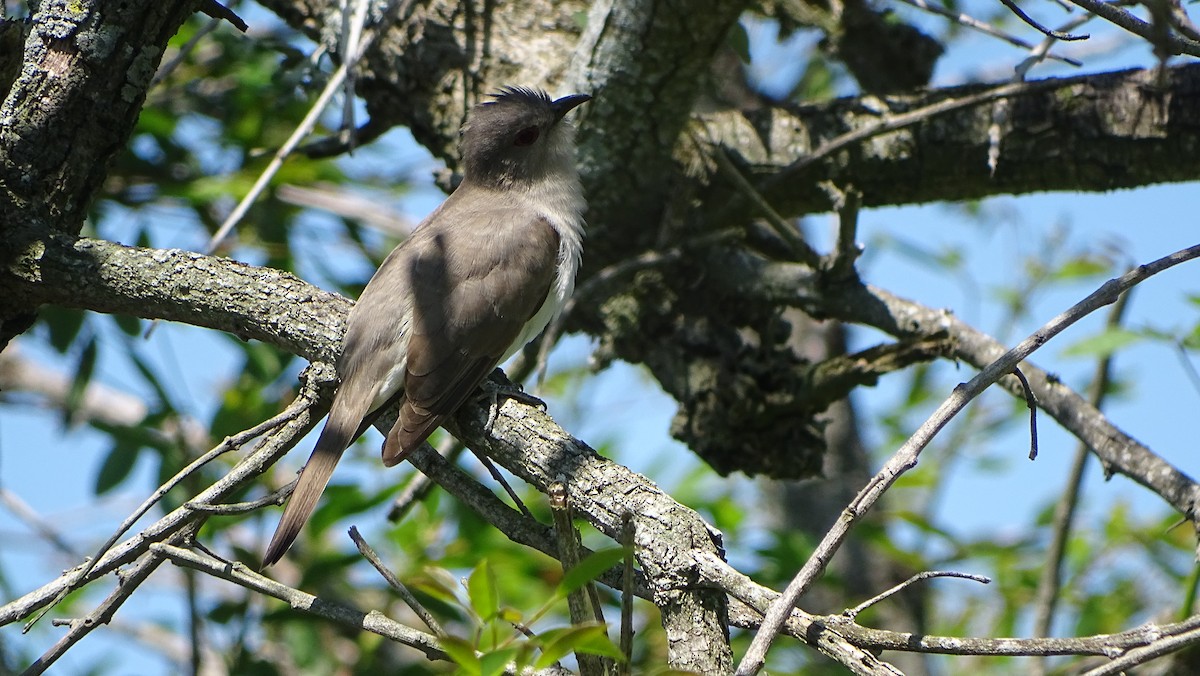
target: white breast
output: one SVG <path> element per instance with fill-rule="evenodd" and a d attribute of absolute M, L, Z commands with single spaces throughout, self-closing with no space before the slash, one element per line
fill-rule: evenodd
<path fill-rule="evenodd" d="M 526 198 L 552 226 L 559 236 L 558 270 L 549 295 L 537 313 L 527 322 L 520 335 L 500 361 L 503 362 L 540 334 L 548 324 L 560 311 L 574 290 L 575 280 L 581 260 L 584 231 L 583 212 L 586 206 L 577 172 L 572 167 L 569 174 L 556 176 L 550 180 L 536 183 L 530 187 Z"/>

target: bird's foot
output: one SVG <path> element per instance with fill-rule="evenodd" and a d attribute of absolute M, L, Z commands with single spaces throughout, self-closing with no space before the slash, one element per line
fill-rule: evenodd
<path fill-rule="evenodd" d="M 480 387 L 483 391 L 479 398 L 489 399 L 489 412 L 484 428 L 485 434 L 491 435 L 498 414 L 501 397 L 513 399 L 529 405 L 538 407 L 545 411 L 547 407 L 546 403 L 538 397 L 527 393 L 517 384 L 511 383 L 505 378 L 505 384 L 498 384 L 489 379 L 484 381 Z"/>

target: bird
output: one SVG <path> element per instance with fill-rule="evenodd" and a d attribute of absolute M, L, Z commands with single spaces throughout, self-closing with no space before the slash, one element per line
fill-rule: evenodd
<path fill-rule="evenodd" d="M 340 381 L 324 427 L 300 476 L 263 558 L 263 569 L 280 561 L 312 514 L 343 452 L 390 405 L 399 404 L 399 417 L 386 437 L 381 453 L 384 466 L 395 466 L 423 442 L 442 422 L 467 400 L 491 371 L 540 333 L 571 296 L 581 259 L 586 205 L 575 159 L 574 127 L 563 116 L 592 97 L 579 93 L 552 100 L 544 90 L 507 85 L 471 109 L 460 135 L 462 179 L 458 187 L 389 254 L 372 277 L 349 314 L 337 368 Z"/>

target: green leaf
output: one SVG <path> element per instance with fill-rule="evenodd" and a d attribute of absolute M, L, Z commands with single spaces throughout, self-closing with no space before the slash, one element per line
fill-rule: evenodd
<path fill-rule="evenodd" d="M 480 660 L 481 676 L 498 676 L 504 673 L 508 664 L 513 661 L 518 652 L 516 648 L 505 648 L 484 654 Z"/>
<path fill-rule="evenodd" d="M 1065 280 L 1087 278 L 1105 274 L 1110 270 L 1111 265 L 1105 260 L 1093 257 L 1082 256 L 1070 259 L 1052 274 L 1052 279 Z"/>
<path fill-rule="evenodd" d="M 1197 324 L 1188 335 L 1184 336 L 1181 341 L 1182 346 L 1187 349 L 1194 350 L 1200 349 L 1200 324 Z"/>
<path fill-rule="evenodd" d="M 565 574 L 556 591 L 562 598 L 597 578 L 600 574 L 624 560 L 628 552 L 627 548 L 618 546 L 596 551 L 584 558 L 580 563 Z"/>
<path fill-rule="evenodd" d="M 128 354 L 135 367 L 149 386 L 153 389 L 159 401 L 165 412 L 173 412 L 176 410 L 171 401 L 170 396 L 154 368 L 146 362 L 142 356 L 136 351 L 130 351 Z"/>
<path fill-rule="evenodd" d="M 47 328 L 49 335 L 49 343 L 60 353 L 66 353 L 77 336 L 84 322 L 84 313 L 78 310 L 49 306 L 39 309 L 39 316 Z"/>
<path fill-rule="evenodd" d="M 96 495 L 102 495 L 121 483 L 130 473 L 137 460 L 142 446 L 122 442 L 118 442 L 109 452 L 101 466 L 94 489 Z"/>
<path fill-rule="evenodd" d="M 1114 328 L 1076 342 L 1062 351 L 1062 357 L 1087 357 L 1092 358 L 1107 357 L 1119 350 L 1143 339 L 1144 335 L 1120 328 Z"/>
<path fill-rule="evenodd" d="M 96 338 L 91 335 L 85 345 L 78 360 L 74 377 L 65 399 L 64 406 L 64 422 L 69 422 L 71 415 L 79 409 L 83 403 L 85 393 L 93 375 L 97 356 L 98 348 Z"/>
<path fill-rule="evenodd" d="M 486 621 L 496 615 L 499 609 L 499 597 L 494 573 L 486 557 L 478 564 L 468 580 L 468 594 L 472 608 L 482 620 Z"/>
<path fill-rule="evenodd" d="M 549 630 L 538 635 L 538 639 L 542 644 L 542 653 L 533 666 L 537 668 L 546 668 L 554 664 L 567 655 L 576 652 L 605 656 L 617 659 L 623 659 L 621 652 L 611 641 L 606 634 L 607 626 L 596 623 L 590 623 Z"/>
<path fill-rule="evenodd" d="M 460 673 L 470 676 L 481 676 L 482 672 L 481 660 L 476 656 L 474 648 L 470 643 L 458 637 L 448 636 L 440 640 L 439 645 L 461 670 Z"/>
<path fill-rule="evenodd" d="M 739 57 L 742 62 L 746 64 L 750 63 L 751 59 L 749 44 L 750 40 L 744 25 L 739 22 L 734 24 L 727 37 L 727 44 Z"/>
<path fill-rule="evenodd" d="M 121 331 L 127 335 L 137 337 L 141 331 L 141 324 L 139 318 L 131 315 L 116 314 L 112 316 L 115 322 Z"/>

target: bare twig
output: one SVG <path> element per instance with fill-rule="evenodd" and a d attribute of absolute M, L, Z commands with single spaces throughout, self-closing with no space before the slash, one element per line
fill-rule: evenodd
<path fill-rule="evenodd" d="M 720 169 L 733 180 L 734 184 L 758 209 L 773 231 L 785 242 L 795 255 L 797 261 L 815 267 L 820 263 L 820 256 L 801 236 L 795 224 L 787 222 L 766 200 L 734 164 L 725 148 L 717 144 L 707 143 L 707 147 L 711 149 L 711 154 Z"/>
<path fill-rule="evenodd" d="M 75 574 L 72 582 L 63 588 L 54 602 L 47 606 L 44 611 L 31 619 L 26 628 L 38 621 L 45 612 L 69 593 L 87 581 L 88 576 L 103 557 L 136 522 L 173 489 L 194 473 L 216 458 L 231 450 L 238 448 L 253 439 L 279 427 L 294 419 L 313 403 L 302 394 L 279 414 L 249 429 L 227 438 L 220 444 L 190 463 L 158 488 L 120 524 L 118 528 L 101 546 L 97 551 Z"/>
<path fill-rule="evenodd" d="M 1195 391 L 1200 394 L 1200 375 L 1189 357 L 1186 346 L 1181 342 L 1176 340 L 1175 346 L 1177 355 L 1182 369 L 1189 379 Z"/>
<path fill-rule="evenodd" d="M 1019 367 L 1015 367 L 1012 372 L 1015 377 L 1020 381 L 1025 397 L 1026 404 L 1030 414 L 1030 449 L 1028 457 L 1031 461 L 1036 459 L 1038 452 L 1037 411 L 1037 403 L 1036 398 L 1029 383 L 1024 374 Z"/>
<path fill-rule="evenodd" d="M 61 598 L 70 589 L 108 574 L 143 555 L 153 543 L 168 539 L 202 521 L 205 515 L 183 506 L 172 511 L 121 544 L 111 547 L 100 557 L 63 574 L 39 588 L 0 606 L 0 626 L 25 618 Z M 311 431 L 318 421 L 306 409 L 272 433 L 251 453 L 237 464 L 225 475 L 195 497 L 196 502 L 213 503 L 239 489 L 262 474 L 265 469 L 285 454 L 299 438 Z M 318 398 L 317 391 L 334 379 L 333 368 L 322 364 L 312 364 L 302 375 L 303 389 L 298 399 L 312 402 Z M 86 565 L 88 572 L 81 574 Z"/>
<path fill-rule="evenodd" d="M 156 86 L 169 76 L 186 58 L 196 47 L 202 39 L 219 27 L 221 18 L 214 18 L 198 29 L 194 35 L 182 46 L 171 60 L 160 67 L 150 82 L 150 88 Z M 246 28 L 243 23 L 242 31 Z"/>
<path fill-rule="evenodd" d="M 1006 7 L 1023 21 L 1048 37 L 1063 41 L 1075 41 L 1088 39 L 1090 36 L 1086 34 L 1080 35 L 1074 35 L 1059 31 L 1049 29 L 1033 19 L 1017 6 L 1013 0 L 1000 0 Z"/>
<path fill-rule="evenodd" d="M 61 553 L 71 557 L 77 557 L 81 554 L 63 536 L 54 525 L 42 518 L 37 511 L 12 491 L 0 485 L 0 504 L 7 508 L 16 518 L 24 522 L 34 531 Z"/>
<path fill-rule="evenodd" d="M 550 527 L 526 516 L 506 504 L 472 477 L 440 455 L 429 444 L 423 444 L 410 457 L 411 462 L 455 498 L 473 510 L 512 541 L 534 548 L 551 557 L 557 557 L 557 542 Z M 622 588 L 622 572 L 615 568 L 598 577 L 600 581 L 614 589 Z M 650 591 L 643 577 L 638 576 L 635 581 L 635 593 L 644 598 L 651 598 Z M 583 548 L 583 557 L 592 553 L 589 549 Z"/>
<path fill-rule="evenodd" d="M 248 30 L 248 26 L 244 20 L 231 9 L 217 0 L 201 0 L 199 10 L 203 13 L 215 19 L 227 21 L 240 31 L 244 33 Z"/>
<path fill-rule="evenodd" d="M 267 595 L 288 603 L 292 608 L 318 616 L 348 627 L 365 630 L 419 650 L 432 660 L 448 660 L 447 656 L 440 648 L 434 635 L 412 629 L 376 611 L 364 612 L 322 599 L 282 584 L 256 573 L 239 562 L 232 565 L 179 547 L 161 543 L 156 543 L 150 546 L 151 551 L 179 566 L 184 566 L 233 583 L 255 592 Z"/>
<path fill-rule="evenodd" d="M 85 617 L 58 624 L 65 624 L 70 627 L 67 633 L 61 638 L 23 672 L 22 676 L 37 676 L 43 673 L 74 645 L 88 635 L 92 630 L 109 622 L 114 614 L 162 562 L 162 557 L 151 555 L 144 558 L 136 565 L 122 576 L 121 582 L 99 606 Z M 190 537 L 199 526 L 192 526 L 171 537 L 171 542 L 178 542 Z"/>
<path fill-rule="evenodd" d="M 1014 68 L 1017 80 L 1023 80 L 1032 67 L 1048 58 L 1054 58 L 1054 55 L 1050 54 L 1050 49 L 1059 42 L 1056 38 L 1047 36 L 1037 46 L 1030 49 L 1030 54 Z M 1076 28 L 1092 20 L 1095 15 L 1083 14 L 1067 21 L 1059 30 L 1064 31 Z"/>
<path fill-rule="evenodd" d="M 349 535 L 363 555 L 381 575 L 389 585 L 437 637 L 443 638 L 448 635 L 430 611 L 426 608 L 420 602 L 381 560 L 376 552 L 368 544 L 356 528 L 352 526 L 349 530 Z"/>
<path fill-rule="evenodd" d="M 348 152 L 353 152 L 355 141 L 354 103 L 355 87 L 355 67 L 362 55 L 364 46 L 362 36 L 367 14 L 368 0 L 359 0 L 352 4 L 348 1 L 343 3 L 341 41 L 341 60 L 348 70 L 344 82 L 343 105 L 343 120 L 339 138 L 346 144 Z"/>
<path fill-rule="evenodd" d="M 902 474 L 916 465 L 920 452 L 944 426 L 976 396 L 1053 337 L 1083 317 L 1101 307 L 1115 302 L 1122 293 L 1155 274 L 1200 256 L 1200 244 L 1174 253 L 1148 264 L 1142 265 L 1120 277 L 1109 280 L 1089 296 L 1056 317 L 986 367 L 967 383 L 958 385 L 952 394 L 889 460 L 861 491 L 846 509 L 764 618 L 763 625 L 737 669 L 738 676 L 754 675 L 763 667 L 766 652 L 785 619 L 801 596 L 817 578 L 844 541 L 851 527 Z"/>
<path fill-rule="evenodd" d="M 964 26 L 1005 41 L 1015 46 L 1030 50 L 1035 49 L 1034 45 L 1020 38 L 1002 31 L 987 23 L 960 12 L 956 12 L 940 6 L 931 4 L 923 0 L 900 0 L 900 1 L 918 8 L 950 19 Z M 1048 57 L 1078 67 L 1082 65 L 1080 61 L 1051 53 Z"/>
<path fill-rule="evenodd" d="M 632 623 L 633 597 L 634 531 L 632 515 L 626 511 L 622 516 L 621 544 L 625 547 L 627 552 L 623 568 L 620 639 L 620 650 L 625 659 L 620 665 L 621 673 L 628 674 L 632 659 L 633 628 Z"/>
<path fill-rule="evenodd" d="M 1130 668 L 1145 663 L 1162 656 L 1200 642 L 1200 627 L 1187 632 L 1171 636 L 1167 636 L 1153 642 L 1145 647 L 1135 648 L 1129 651 L 1105 665 L 1085 672 L 1084 676 L 1113 676 L 1126 673 Z"/>
<path fill-rule="evenodd" d="M 578 566 L 583 559 L 580 536 L 573 523 L 569 496 L 565 484 L 558 482 L 549 487 L 548 494 L 560 561 L 565 575 Z M 569 590 L 567 599 L 571 623 L 577 625 L 592 622 L 604 626 L 604 618 L 594 583 L 588 582 L 581 588 Z M 611 659 L 584 653 L 575 653 L 582 676 L 602 676 L 615 670 L 615 665 Z"/>
<path fill-rule="evenodd" d="M 533 518 L 532 514 L 516 492 L 485 453 L 471 448 L 471 451 L 489 473 L 490 476 L 502 486 L 505 491 L 514 502 L 523 515 L 529 518 Z"/>
<path fill-rule="evenodd" d="M 250 207 L 258 198 L 281 167 L 284 161 L 292 152 L 303 138 L 309 134 L 316 125 L 321 115 L 347 76 L 348 68 L 344 62 L 334 72 L 305 117 L 275 154 L 248 192 L 221 224 L 206 246 L 205 252 L 211 254 L 223 241 L 244 216 Z"/>
<path fill-rule="evenodd" d="M 972 580 L 984 584 L 990 584 L 991 579 L 985 576 L 953 571 L 924 571 L 910 577 L 906 580 L 854 607 L 843 611 L 843 615 L 852 620 L 864 610 L 892 596 L 917 582 L 938 577 L 952 577 Z"/>
<path fill-rule="evenodd" d="M 343 61 L 330 77 L 322 91 L 305 117 L 285 142 L 276 152 L 271 161 L 255 182 L 251 189 L 224 221 L 210 240 L 206 248 L 207 253 L 214 251 L 243 217 L 281 167 L 284 161 L 313 129 L 332 98 L 350 77 L 357 58 L 368 49 L 378 35 L 378 31 L 369 31 L 359 37 L 343 56 Z M 384 11 L 384 16 L 389 16 L 398 3 L 394 0 Z M 360 2 L 363 9 L 363 18 L 365 22 L 365 2 Z"/>
<path fill-rule="evenodd" d="M 857 236 L 858 216 L 862 198 L 862 192 L 849 185 L 844 190 L 830 181 L 821 181 L 818 186 L 830 197 L 831 205 L 838 218 L 838 231 L 835 250 L 824 258 L 822 262 L 823 267 L 835 276 L 846 276 L 854 274 L 854 265 L 863 250 L 856 240 Z"/>
<path fill-rule="evenodd" d="M 436 484 L 426 475 L 418 471 L 412 473 L 408 482 L 393 502 L 386 517 L 388 521 L 395 522 L 402 520 L 411 508 L 418 502 L 424 499 Z M 436 449 L 437 453 L 452 462 L 456 461 L 458 457 L 466 448 L 462 443 L 451 435 L 445 435 Z"/>
<path fill-rule="evenodd" d="M 298 478 L 285 486 L 259 499 L 234 503 L 214 504 L 195 501 L 186 501 L 185 506 L 195 511 L 213 515 L 233 515 L 247 513 L 271 505 L 281 505 L 292 492 L 298 480 Z"/>
<path fill-rule="evenodd" d="M 1062 567 L 1068 540 L 1074 524 L 1074 515 L 1082 489 L 1082 483 L 1089 455 L 1088 445 L 1081 442 L 1077 446 L 1062 494 L 1057 503 L 1052 521 L 1052 537 L 1047 549 L 1038 585 L 1034 609 L 1034 621 L 1033 636 L 1038 637 L 1049 636 L 1062 582 Z M 1111 353 L 1098 361 L 1087 398 L 1097 410 L 1101 409 L 1106 398 L 1111 375 L 1113 357 Z M 1120 325 L 1133 291 L 1123 294 L 1111 309 L 1106 324 L 1110 330 Z M 1046 665 L 1040 662 L 1034 669 L 1039 673 L 1043 673 Z"/>
<path fill-rule="evenodd" d="M 1114 3 L 1103 0 L 1069 0 L 1074 4 L 1126 30 L 1155 44 L 1169 54 L 1187 54 L 1200 57 L 1200 41 L 1168 33 L 1160 38 L 1154 25 L 1139 18 Z"/>

